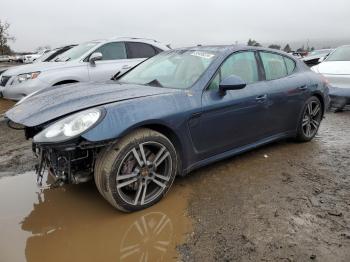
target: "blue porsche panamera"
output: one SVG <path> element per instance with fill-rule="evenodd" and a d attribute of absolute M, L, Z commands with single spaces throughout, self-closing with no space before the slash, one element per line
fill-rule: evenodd
<path fill-rule="evenodd" d="M 38 158 L 37 171 L 39 180 L 46 168 L 58 184 L 79 183 L 94 178 L 97 187 L 102 196 L 117 209 L 130 212 L 149 207 L 159 201 L 170 188 L 176 175 L 184 175 L 197 168 L 277 140 L 290 137 L 303 142 L 309 141 L 316 135 L 329 101 L 327 82 L 301 62 L 286 54 L 275 50 L 242 46 L 201 46 L 191 48 L 177 49 L 161 53 L 147 60 L 125 73 L 116 75 L 108 83 L 80 83 L 50 88 L 25 99 L 5 114 L 10 125 L 23 128 L 27 139 L 33 139 L 33 150 Z"/>

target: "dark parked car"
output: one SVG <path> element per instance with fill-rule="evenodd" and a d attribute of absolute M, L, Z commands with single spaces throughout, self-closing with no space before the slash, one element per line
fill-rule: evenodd
<path fill-rule="evenodd" d="M 254 47 L 226 46 L 205 46 L 167 51 L 149 59 L 109 83 L 83 83 L 51 88 L 28 98 L 6 113 L 11 125 L 23 126 L 27 138 L 33 138 L 33 148 L 40 161 L 38 167 L 39 179 L 46 165 L 58 183 L 79 183 L 93 177 L 100 192 L 113 206 L 123 211 L 133 211 L 149 207 L 161 199 L 170 188 L 177 174 L 184 175 L 197 168 L 283 138 L 292 137 L 299 141 L 310 141 L 317 132 L 328 103 L 328 86 L 321 76 L 313 72 L 301 61 L 278 51 Z"/>

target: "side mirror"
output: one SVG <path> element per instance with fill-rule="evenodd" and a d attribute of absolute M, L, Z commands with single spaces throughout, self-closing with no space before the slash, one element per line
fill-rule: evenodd
<path fill-rule="evenodd" d="M 103 56 L 102 53 L 98 52 L 94 52 L 94 54 L 93 52 L 89 58 L 89 60 L 90 64 L 95 65 L 95 61 L 102 60 Z"/>
<path fill-rule="evenodd" d="M 219 90 L 222 95 L 225 95 L 227 90 L 235 90 L 242 89 L 247 85 L 245 81 L 239 77 L 235 75 L 230 75 L 221 81 L 219 86 Z"/>

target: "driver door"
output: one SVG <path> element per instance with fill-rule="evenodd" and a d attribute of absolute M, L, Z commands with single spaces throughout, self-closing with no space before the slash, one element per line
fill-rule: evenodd
<path fill-rule="evenodd" d="M 259 72 L 255 52 L 249 51 L 232 54 L 222 65 L 209 85 L 203 92 L 202 101 L 202 111 L 200 114 L 197 127 L 190 126 L 193 142 L 202 159 L 236 148 L 252 143 L 264 137 L 266 130 L 264 126 L 267 115 L 267 98 L 265 82 L 259 81 Z M 239 90 L 231 90 L 227 91 L 225 96 L 219 93 L 219 82 L 230 75 L 235 75 L 240 77 L 247 82 L 247 86 Z"/>

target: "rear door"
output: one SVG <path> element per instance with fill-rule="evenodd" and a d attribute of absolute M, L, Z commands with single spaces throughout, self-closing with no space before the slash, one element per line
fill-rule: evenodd
<path fill-rule="evenodd" d="M 299 118 L 299 114 L 302 107 L 307 98 L 308 86 L 309 82 L 306 76 L 302 72 L 298 73 L 296 69 L 296 62 L 292 59 L 277 53 L 263 51 L 259 51 L 261 62 L 263 66 L 266 82 L 267 90 L 269 94 L 268 99 L 269 108 L 268 119 L 268 131 L 271 136 L 283 132 L 295 130 Z"/>
<path fill-rule="evenodd" d="M 95 62 L 95 65 L 89 64 L 88 67 L 90 79 L 92 81 L 106 81 L 111 79 L 116 73 L 124 68 L 129 66 L 129 62 L 127 58 L 126 46 L 124 42 L 111 42 L 103 45 L 95 50 L 94 52 L 98 52 L 102 53 L 103 59 Z M 88 61 L 88 57 L 86 60 Z"/>

